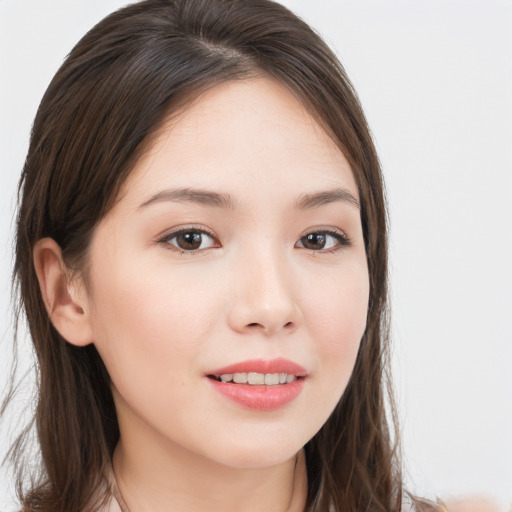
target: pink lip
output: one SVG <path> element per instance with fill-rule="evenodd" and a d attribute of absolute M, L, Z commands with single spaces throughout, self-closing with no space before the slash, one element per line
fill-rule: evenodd
<path fill-rule="evenodd" d="M 299 377 L 303 377 L 307 375 L 306 369 L 296 363 L 283 358 L 278 358 L 270 360 L 265 360 L 261 359 L 249 360 L 237 363 L 218 369 L 208 372 L 207 375 L 212 375 L 219 376 L 224 374 L 243 373 L 255 372 L 260 373 L 283 373 L 292 374 Z"/>
<path fill-rule="evenodd" d="M 219 376 L 225 374 L 257 372 L 258 373 L 285 373 L 294 375 L 299 378 L 293 382 L 275 386 L 225 383 L 210 378 L 206 379 L 218 393 L 238 404 L 250 409 L 262 411 L 270 411 L 282 407 L 296 398 L 302 391 L 307 373 L 303 367 L 291 361 L 281 358 L 270 360 L 251 360 L 233 364 L 207 373 L 206 376 L 210 375 Z"/>

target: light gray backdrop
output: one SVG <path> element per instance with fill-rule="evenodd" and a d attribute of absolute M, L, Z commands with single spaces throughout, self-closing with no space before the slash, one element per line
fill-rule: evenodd
<path fill-rule="evenodd" d="M 385 174 L 390 205 L 394 358 L 394 368 L 403 429 L 404 450 L 411 488 L 421 494 L 445 496 L 478 492 L 489 493 L 505 503 L 512 503 L 512 270 L 512 0 L 282 0 L 287 5 L 316 27 L 335 49 L 359 93 L 373 131 Z M 31 123 L 43 92 L 68 51 L 91 26 L 109 12 L 127 3 L 123 0 L 0 0 L 0 237 L 0 312 L 1 316 L 0 387 L 6 382 L 6 373 L 10 363 L 9 286 L 11 262 L 11 224 L 16 183 L 26 151 Z M 0 473 L 0 510 L 10 510 L 12 486 L 5 472 Z M 4 454 L 12 424 L 1 426 L 0 452 Z M 17 406 L 22 408 L 24 393 Z"/>

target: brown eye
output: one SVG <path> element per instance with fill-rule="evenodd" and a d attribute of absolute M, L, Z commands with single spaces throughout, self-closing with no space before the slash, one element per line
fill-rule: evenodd
<path fill-rule="evenodd" d="M 186 252 L 195 252 L 215 246 L 215 242 L 212 236 L 208 233 L 204 231 L 195 229 L 186 229 L 175 232 L 168 235 L 163 239 L 160 242 L 167 244 L 179 250 Z"/>
<path fill-rule="evenodd" d="M 176 236 L 176 245 L 180 248 L 184 250 L 196 250 L 200 248 L 202 241 L 203 236 L 201 233 L 193 232 L 186 232 L 180 234 Z"/>
<path fill-rule="evenodd" d="M 301 238 L 302 246 L 307 249 L 317 250 L 321 250 L 325 248 L 327 236 L 323 233 L 311 233 Z"/>
<path fill-rule="evenodd" d="M 315 251 L 326 251 L 335 250 L 340 248 L 350 246 L 350 241 L 342 232 L 326 231 L 318 231 L 309 233 L 300 238 L 296 245 L 296 247 L 302 248 Z"/>

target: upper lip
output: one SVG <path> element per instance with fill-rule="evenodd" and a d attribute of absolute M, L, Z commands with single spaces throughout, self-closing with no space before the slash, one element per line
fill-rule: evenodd
<path fill-rule="evenodd" d="M 303 377 L 307 375 L 307 370 L 299 364 L 284 358 L 276 358 L 270 360 L 258 359 L 242 361 L 220 368 L 207 372 L 207 375 L 219 376 L 221 375 L 239 373 L 248 373 L 253 372 L 266 374 L 281 373 Z"/>

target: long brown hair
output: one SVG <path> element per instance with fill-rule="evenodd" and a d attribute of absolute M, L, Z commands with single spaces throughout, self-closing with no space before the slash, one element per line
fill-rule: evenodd
<path fill-rule="evenodd" d="M 51 237 L 60 245 L 67 266 L 79 272 L 84 270 L 89 242 L 96 225 L 111 208 L 119 190 L 161 123 L 194 97 L 219 83 L 263 74 L 279 80 L 297 96 L 334 139 L 350 163 L 359 189 L 362 222 L 370 280 L 370 295 L 367 324 L 349 385 L 329 420 L 305 447 L 309 485 L 306 509 L 311 512 L 342 511 L 397 511 L 401 509 L 402 489 L 394 408 L 388 389 L 387 228 L 384 192 L 379 162 L 360 103 L 340 63 L 318 35 L 283 6 L 268 0 L 146 0 L 122 9 L 105 18 L 76 45 L 48 87 L 35 118 L 28 154 L 19 186 L 20 202 L 17 227 L 14 279 L 20 308 L 26 315 L 37 358 L 38 394 L 35 422 L 41 453 L 41 472 L 28 491 L 19 490 L 24 511 L 72 512 L 85 510 L 102 491 L 102 475 L 109 465 L 119 432 L 108 373 L 94 346 L 77 347 L 67 343 L 52 326 L 41 298 L 32 260 L 34 243 L 44 237 Z"/>

